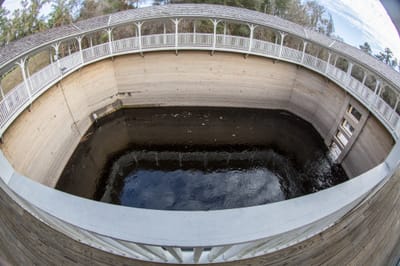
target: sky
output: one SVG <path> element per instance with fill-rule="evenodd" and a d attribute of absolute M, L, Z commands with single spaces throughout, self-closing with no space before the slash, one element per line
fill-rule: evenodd
<path fill-rule="evenodd" d="M 322 5 L 331 13 L 334 20 L 335 28 L 335 34 L 343 38 L 345 42 L 357 47 L 365 42 L 370 44 L 374 53 L 378 53 L 378 51 L 382 51 L 387 47 L 391 49 L 396 57 L 400 60 L 400 38 L 393 24 L 379 0 L 316 0 Z M 17 9 L 20 5 L 20 0 L 5 0 L 3 6 L 11 11 Z M 141 0 L 141 5 L 146 6 L 151 5 L 152 0 Z M 47 14 L 52 7 L 48 4 L 43 8 L 42 13 Z"/>
<path fill-rule="evenodd" d="M 386 11 L 379 0 L 316 0 L 322 5 L 332 14 L 335 26 L 335 34 L 343 38 L 345 42 L 357 47 L 365 42 L 369 43 L 375 52 L 383 50 L 387 47 L 392 50 L 396 57 L 400 59 L 400 38 L 396 29 Z"/>
<path fill-rule="evenodd" d="M 14 10 L 19 8 L 20 6 L 20 0 L 5 0 L 3 6 L 4 7 L 10 11 L 12 12 Z M 139 0 L 139 3 L 141 7 L 151 6 L 153 1 L 154 0 Z M 46 4 L 43 8 L 42 12 L 43 14 L 47 14 L 50 12 L 51 8 L 51 4 Z"/>

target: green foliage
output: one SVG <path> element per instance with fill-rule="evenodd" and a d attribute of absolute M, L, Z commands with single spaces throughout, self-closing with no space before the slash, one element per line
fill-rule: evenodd
<path fill-rule="evenodd" d="M 196 3 L 219 4 L 230 6 L 240 7 L 258 11 L 281 17 L 325 34 L 331 36 L 334 31 L 334 23 L 331 15 L 326 12 L 325 8 L 316 1 L 286 0 L 171 0 L 171 3 Z"/>
<path fill-rule="evenodd" d="M 394 57 L 393 53 L 390 48 L 385 48 L 384 51 L 380 51 L 379 53 L 374 55 L 376 58 L 388 65 L 394 68 L 395 70 L 400 71 L 400 67 L 399 69 L 396 69 L 399 65 L 398 59 Z M 364 44 L 360 45 L 359 46 L 360 49 L 365 52 L 371 55 L 372 55 L 372 51 L 370 46 L 368 42 L 364 42 Z"/>
<path fill-rule="evenodd" d="M 372 54 L 372 51 L 370 46 L 368 42 L 364 42 L 364 43 L 363 45 L 359 45 L 359 48 L 363 51 L 369 54 Z"/>
<path fill-rule="evenodd" d="M 378 58 L 381 61 L 387 64 L 390 64 L 391 62 L 391 58 L 393 57 L 393 53 L 390 48 L 385 48 L 384 52 L 379 52 L 379 53 L 375 55 L 377 59 Z"/>
<path fill-rule="evenodd" d="M 331 14 L 329 14 L 329 19 L 326 26 L 326 35 L 330 37 L 331 37 L 335 30 L 333 19 Z"/>
<path fill-rule="evenodd" d="M 52 10 L 49 15 L 48 23 L 48 27 L 53 28 L 51 27 L 56 27 L 66 25 L 72 23 L 74 19 L 74 16 L 73 11 L 78 4 L 78 0 L 51 0 L 52 6 Z"/>
<path fill-rule="evenodd" d="M 8 12 L 3 9 L 2 14 L 1 23 L 2 29 L 0 30 L 2 33 L 2 45 L 3 45 L 9 42 L 46 29 L 47 27 L 43 17 L 40 16 L 40 11 L 44 4 L 48 3 L 48 0 L 31 0 L 33 1 L 22 0 L 21 3 L 22 8 L 14 11 L 10 20 L 5 16 Z"/>
<path fill-rule="evenodd" d="M 0 8 L 0 45 L 2 46 L 10 42 L 26 36 L 43 30 L 47 28 L 47 24 L 42 16 L 40 16 L 40 11 L 44 4 L 48 3 L 48 0 L 34 0 L 30 1 L 26 0 L 21 0 L 21 8 L 16 10 L 12 13 L 10 17 L 9 11 L 3 8 Z"/>
<path fill-rule="evenodd" d="M 69 24 L 75 21 L 138 7 L 139 0 L 27 0 L 21 0 L 21 8 L 16 10 L 10 15 L 6 9 L 0 7 L 0 47 L 9 42 L 40 31 L 45 29 Z M 196 3 L 219 4 L 240 7 L 258 11 L 281 17 L 330 36 L 334 38 L 339 38 L 334 33 L 334 23 L 331 15 L 327 13 L 326 9 L 315 0 L 282 0 L 155 0 L 154 4 L 159 5 L 171 3 Z M 398 66 L 398 62 L 389 48 L 375 55 L 378 59 L 394 68 Z M 249 36 L 249 29 L 246 25 L 230 24 L 227 28 L 229 34 L 241 36 Z M 118 38 L 122 36 L 132 36 L 134 31 L 133 27 L 126 27 L 114 30 L 114 37 Z M 267 30 L 257 30 L 256 37 L 262 37 L 271 41 L 277 40 L 274 33 Z M 212 32 L 213 26 L 209 21 L 200 21 L 197 28 L 198 32 Z M 43 6 L 46 2 L 51 4 L 51 12 L 46 19 L 39 14 Z M 301 45 L 298 40 L 287 38 L 284 44 L 298 50 Z M 366 42 L 359 48 L 369 54 L 372 54 L 371 46 Z M 104 33 L 95 36 L 95 43 L 107 41 Z M 319 48 L 310 46 L 306 50 L 312 54 L 320 54 Z M 345 62 L 338 62 L 339 67 L 345 69 L 347 65 Z M 218 31 L 221 31 L 221 24 L 218 24 Z M 189 27 L 189 24 L 181 27 Z"/>
<path fill-rule="evenodd" d="M 398 62 L 397 58 L 394 58 L 393 53 L 390 48 L 384 48 L 386 49 L 382 52 L 377 53 L 379 54 L 375 54 L 375 57 L 379 59 L 381 61 L 390 66 L 396 70 L 396 67 L 398 67 Z"/>
<path fill-rule="evenodd" d="M 7 16 L 9 13 L 10 12 L 5 9 L 0 7 L 0 46 L 2 46 L 8 42 L 8 33 L 10 25 L 9 21 L 7 18 Z"/>
<path fill-rule="evenodd" d="M 348 68 L 349 65 L 347 60 L 343 58 L 338 58 L 336 62 L 336 67 L 346 72 Z"/>
<path fill-rule="evenodd" d="M 17 9 L 11 15 L 5 8 L 0 8 L 0 46 L 34 33 L 50 28 L 69 24 L 78 19 L 86 19 L 92 17 L 116 12 L 134 7 L 136 0 L 132 1 L 124 0 L 106 0 L 102 1 L 96 0 L 21 0 L 21 8 Z M 39 14 L 45 4 L 51 3 L 51 11 L 47 18 Z"/>
<path fill-rule="evenodd" d="M 397 100 L 397 95 L 394 90 L 390 87 L 389 86 L 385 86 L 382 91 L 381 94 L 382 99 L 390 106 L 391 106 L 393 109 Z"/>
<path fill-rule="evenodd" d="M 106 0 L 102 1 L 94 0 L 84 0 L 81 9 L 80 8 L 79 20 L 86 19 L 93 17 L 99 16 L 129 9 L 134 8 L 135 4 L 135 2 L 137 6 L 137 1 L 114 0 Z"/>
<path fill-rule="evenodd" d="M 0 46 L 9 42 L 48 28 L 56 27 L 69 24 L 76 20 L 80 20 L 137 7 L 139 0 L 41 0 L 21 0 L 21 7 L 8 17 L 8 11 L 0 7 Z M 325 9 L 315 1 L 309 1 L 304 3 L 300 0 L 155 0 L 156 5 L 171 3 L 198 3 L 219 4 L 240 7 L 259 11 L 282 17 L 326 34 L 329 36 L 333 33 L 334 27 L 332 18 L 329 14 L 327 15 Z M 248 29 L 244 26 L 237 26 L 229 29 L 230 33 L 244 36 L 248 36 Z M 40 11 L 45 3 L 51 3 L 51 11 L 47 19 L 40 16 Z M 200 29 L 209 27 L 210 26 L 201 24 Z"/>

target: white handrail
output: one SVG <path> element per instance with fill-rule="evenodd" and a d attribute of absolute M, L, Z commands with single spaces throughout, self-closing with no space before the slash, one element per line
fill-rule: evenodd
<path fill-rule="evenodd" d="M 71 237 L 95 246 L 101 245 L 111 252 L 139 259 L 178 263 L 205 263 L 239 259 L 264 254 L 293 244 L 308 238 L 322 231 L 334 223 L 361 200 L 375 187 L 383 182 L 393 171 L 384 163 L 356 178 L 329 189 L 294 199 L 261 206 L 229 210 L 206 212 L 169 212 L 128 208 L 86 200 L 48 188 L 15 173 L 11 166 L 5 167 L 7 160 L 0 152 L 1 175 L 4 190 L 11 189 L 10 193 L 15 193 L 15 200 L 44 222 Z M 156 51 L 181 49 L 206 50 L 213 51 L 213 34 L 197 33 L 179 33 L 177 48 L 175 34 L 161 34 L 136 37 L 113 41 L 111 54 L 109 42 L 88 48 L 82 51 L 82 58 L 79 52 L 69 55 L 33 74 L 30 78 L 32 101 L 65 76 L 86 65 L 112 56 L 147 51 Z M 216 39 L 215 50 L 257 55 L 298 64 L 326 76 L 358 99 L 381 120 L 397 139 L 400 131 L 399 115 L 381 98 L 353 78 L 349 79 L 345 72 L 326 62 L 309 54 L 302 56 L 302 52 L 285 46 L 280 53 L 280 45 L 260 40 L 253 40 L 251 50 L 249 38 L 234 36 L 217 35 Z M 10 124 L 29 104 L 29 94 L 23 82 L 8 93 L 0 103 L 0 135 L 4 132 Z M 12 175 L 4 178 L 4 168 L 11 169 Z M 235 217 L 243 217 L 240 223 L 235 223 Z M 298 214 L 300 204 L 302 212 L 306 211 L 307 215 Z M 133 222 L 136 229 L 132 229 Z"/>
<path fill-rule="evenodd" d="M 0 151 L 0 165 L 7 174 L 0 179 L 0 187 L 13 196 L 15 201 L 43 222 L 70 237 L 95 247 L 100 245 L 108 251 L 125 256 L 148 261 L 150 256 L 153 261 L 177 263 L 193 263 L 196 248 L 204 248 L 203 255 L 200 259 L 199 263 L 221 262 L 262 255 L 294 244 L 314 236 L 332 225 L 359 202 L 392 173 L 384 163 L 355 178 L 331 188 L 304 196 L 275 203 L 251 207 L 212 211 L 162 211 L 119 206 L 85 199 L 52 189 L 20 175 L 14 171 Z"/>
<path fill-rule="evenodd" d="M 371 92 L 365 93 L 360 82 L 351 77 L 349 82 L 346 72 L 330 64 L 326 74 L 327 62 L 308 54 L 305 54 L 302 61 L 302 52 L 292 48 L 284 47 L 283 48 L 279 58 L 279 45 L 261 40 L 253 40 L 253 44 L 251 49 L 249 49 L 250 42 L 249 38 L 237 36 L 217 35 L 215 50 L 220 51 L 240 52 L 278 59 L 298 64 L 313 70 L 329 78 L 347 91 L 353 94 L 358 99 L 379 118 L 392 134 L 397 141 L 398 133 L 399 115 L 396 111 L 392 112 L 392 108 L 378 96 L 374 96 Z M 139 52 L 139 37 L 132 37 L 125 39 L 117 40 L 112 42 L 113 52 L 111 55 L 109 43 L 105 43 L 90 47 L 82 51 L 84 62 L 82 62 L 79 51 L 69 55 L 33 74 L 30 78 L 29 84 L 32 84 L 31 93 L 33 97 L 44 89 L 57 82 L 61 75 L 65 75 L 71 73 L 76 69 L 99 60 L 112 56 Z M 2 110 L 0 117 L 0 137 L 4 132 L 10 123 L 8 123 L 11 117 L 15 117 L 15 112 L 22 112 L 26 105 L 23 104 L 28 100 L 29 95 L 21 92 L 23 85 L 21 84 L 8 93 L 0 103 L 0 110 Z M 213 50 L 213 34 L 201 33 L 180 33 L 178 36 L 178 45 L 177 49 L 188 49 Z M 175 34 L 158 34 L 156 35 L 146 35 L 141 38 L 143 51 L 171 50 L 175 50 Z M 371 104 L 371 99 L 378 97 L 376 104 Z"/>

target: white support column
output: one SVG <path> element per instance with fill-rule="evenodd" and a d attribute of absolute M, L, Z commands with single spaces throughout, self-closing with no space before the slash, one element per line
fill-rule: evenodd
<path fill-rule="evenodd" d="M 361 86 L 361 95 L 363 96 L 364 89 L 367 76 L 368 76 L 368 73 L 364 70 L 363 69 L 364 74 L 363 78 L 361 82 L 361 83 L 362 84 L 357 87 Z"/>
<path fill-rule="evenodd" d="M 166 31 L 167 33 L 166 29 L 166 25 L 167 24 L 163 23 L 163 43 L 165 46 L 166 42 Z"/>
<path fill-rule="evenodd" d="M 211 21 L 213 24 L 213 40 L 212 49 L 212 53 L 213 55 L 216 47 L 216 36 L 217 26 L 220 21 L 221 20 L 212 19 Z"/>
<path fill-rule="evenodd" d="M 400 100 L 400 96 L 397 96 L 396 102 L 394 107 L 389 117 L 389 121 L 391 120 L 393 116 L 396 111 L 396 110 L 398 107 Z"/>
<path fill-rule="evenodd" d="M 32 99 L 31 90 L 30 88 L 28 79 L 26 73 L 26 59 L 27 59 L 26 57 L 17 62 L 17 63 L 19 66 L 20 67 L 23 78 L 23 79 L 27 92 L 29 98 L 30 106 L 32 105 Z"/>
<path fill-rule="evenodd" d="M 76 39 L 78 42 L 79 51 L 81 59 L 82 65 L 84 64 L 84 60 L 82 48 L 82 36 L 78 36 L 77 38 L 76 36 Z"/>
<path fill-rule="evenodd" d="M 351 76 L 353 65 L 353 63 L 349 62 L 349 63 L 346 75 L 347 77 L 346 76 L 347 81 L 347 85 L 348 85 L 350 84 Z"/>
<path fill-rule="evenodd" d="M 349 62 L 348 68 L 347 71 L 347 76 L 351 76 L 352 69 L 353 67 L 353 63 Z"/>
<path fill-rule="evenodd" d="M 363 69 L 364 74 L 363 78 L 360 85 L 360 82 L 357 87 L 359 88 L 357 89 L 360 89 L 361 96 L 364 97 L 363 92 L 364 94 L 365 86 L 365 81 L 367 80 L 368 72 L 364 70 Z M 360 88 L 361 86 L 361 90 Z M 367 98 L 366 100 L 368 100 Z"/>
<path fill-rule="evenodd" d="M 51 50 L 51 47 L 49 53 L 50 64 L 53 64 L 53 58 Z"/>
<path fill-rule="evenodd" d="M 92 56 L 94 57 L 94 52 L 93 43 L 93 39 L 94 38 L 90 37 L 90 47 Z"/>
<path fill-rule="evenodd" d="M 196 41 L 196 21 L 193 21 L 193 31 L 194 35 L 193 36 L 193 42 L 195 45 Z"/>
<path fill-rule="evenodd" d="M 279 57 L 281 57 L 283 48 L 284 39 L 287 34 L 283 32 L 280 32 L 280 40 L 281 38 L 280 43 Z"/>
<path fill-rule="evenodd" d="M 336 67 L 337 61 L 339 57 L 338 56 L 337 54 L 335 57 L 334 63 L 334 67 Z"/>
<path fill-rule="evenodd" d="M 250 31 L 250 36 L 249 45 L 248 52 L 251 52 L 253 43 L 254 34 L 254 30 L 257 26 L 252 24 L 248 24 Z"/>
<path fill-rule="evenodd" d="M 328 73 L 329 68 L 331 59 L 331 55 L 332 57 L 331 53 L 328 53 L 328 57 L 326 66 L 325 70 L 325 74 Z"/>
<path fill-rule="evenodd" d="M 365 71 L 364 76 L 362 81 L 362 85 L 364 86 L 366 81 L 366 79 L 368 75 L 368 74 L 365 70 L 364 73 Z"/>
<path fill-rule="evenodd" d="M 113 55 L 113 49 L 112 40 L 113 42 L 112 37 L 112 33 L 113 29 L 111 28 L 109 28 L 106 30 L 107 32 L 109 44 L 109 47 L 110 55 Z"/>
<path fill-rule="evenodd" d="M 175 49 L 177 55 L 178 53 L 178 46 L 179 30 L 179 22 L 182 20 L 181 19 L 177 19 L 172 19 L 173 24 L 174 22 L 175 28 Z"/>
<path fill-rule="evenodd" d="M 227 27 L 227 22 L 225 21 L 223 22 L 224 26 L 224 30 L 223 35 L 224 35 L 223 42 L 224 47 L 226 45 L 226 41 Z"/>
<path fill-rule="evenodd" d="M 30 87 L 32 92 L 34 91 L 34 87 L 32 81 L 30 73 L 28 66 L 26 69 L 26 73 Z"/>
<path fill-rule="evenodd" d="M 375 107 L 377 103 L 381 93 L 382 88 L 384 87 L 383 82 L 381 86 L 381 81 L 379 80 L 377 80 L 377 82 L 375 90 L 375 103 L 374 101 Z"/>
<path fill-rule="evenodd" d="M 374 90 L 374 94 L 378 95 L 378 90 L 380 86 L 380 82 L 381 84 L 380 80 L 376 80 L 376 85 Z"/>
<path fill-rule="evenodd" d="M 59 55 L 59 49 L 60 43 L 58 42 L 56 43 L 50 46 L 52 46 L 52 47 L 55 51 L 55 59 L 57 63 L 57 66 L 60 71 L 61 75 L 62 74 L 61 65 L 60 66 Z"/>
<path fill-rule="evenodd" d="M 141 55 L 142 56 L 143 56 L 142 45 L 142 39 L 141 30 L 143 23 L 144 22 L 139 22 L 135 23 L 135 24 L 137 28 L 137 35 L 136 33 L 138 40 L 139 51 Z"/>
<path fill-rule="evenodd" d="M 305 41 L 303 41 L 303 48 L 302 53 L 301 62 L 302 64 L 304 59 L 306 48 L 308 43 Z"/>

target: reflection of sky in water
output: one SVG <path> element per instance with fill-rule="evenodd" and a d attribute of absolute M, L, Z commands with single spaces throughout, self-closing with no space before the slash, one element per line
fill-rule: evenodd
<path fill-rule="evenodd" d="M 222 170 L 210 172 L 205 172 L 197 170 L 178 170 L 172 171 L 144 170 L 140 169 L 129 174 L 124 181 L 124 186 L 121 192 L 120 197 L 121 204 L 127 206 L 155 209 L 203 210 L 233 208 L 255 205 L 284 200 L 285 196 L 281 188 L 278 177 L 265 168 L 253 168 L 255 169 L 237 170 Z"/>
<path fill-rule="evenodd" d="M 103 179 L 97 184 L 96 199 L 105 202 L 143 208 L 182 210 L 208 210 L 254 206 L 293 198 L 315 192 L 337 184 L 347 179 L 341 168 L 334 167 L 325 155 L 325 146 L 319 135 L 309 124 L 286 112 L 250 109 L 203 108 L 187 107 L 183 108 L 163 108 L 126 110 L 122 113 L 116 114 L 115 119 L 106 121 L 94 132 L 99 136 L 95 143 L 88 143 L 89 147 L 103 145 L 111 139 L 123 139 L 122 143 L 131 142 L 128 147 L 109 159 L 108 164 L 103 167 Z M 88 165 L 81 162 L 89 157 L 83 154 L 75 164 Z M 82 176 L 77 170 L 72 176 Z M 110 141 L 109 148 L 115 144 Z"/>

